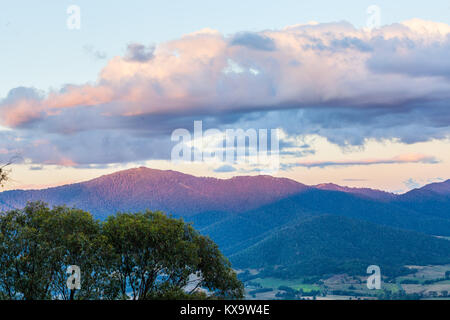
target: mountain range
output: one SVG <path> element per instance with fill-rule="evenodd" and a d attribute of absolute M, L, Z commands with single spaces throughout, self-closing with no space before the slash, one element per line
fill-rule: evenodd
<path fill-rule="evenodd" d="M 425 186 L 400 195 L 367 188 L 352 188 L 329 184 L 310 186 L 289 179 L 266 176 L 245 176 L 223 179 L 193 176 L 170 170 L 164 171 L 142 167 L 118 172 L 85 182 L 41 190 L 15 190 L 0 193 L 0 210 L 7 210 L 13 207 L 23 207 L 27 201 L 40 200 L 50 204 L 74 206 L 91 212 L 96 218 L 104 219 L 109 215 L 119 211 L 135 212 L 145 210 L 160 210 L 190 222 L 203 234 L 210 236 L 237 268 L 262 268 L 291 275 L 342 272 L 362 272 L 367 263 L 380 265 L 396 274 L 407 264 L 439 264 L 450 263 L 450 241 L 438 237 L 450 237 L 450 180 Z"/>
<path fill-rule="evenodd" d="M 439 264 L 448 263 L 450 252 L 450 241 L 431 237 L 426 235 L 410 231 L 394 229 L 367 222 L 363 222 L 334 215 L 324 215 L 307 219 L 284 227 L 277 231 L 269 234 L 255 244 L 241 250 L 230 257 L 233 264 L 245 268 L 268 268 L 270 275 L 280 278 L 296 278 L 304 276 L 342 273 L 357 274 L 362 274 L 369 265 L 375 264 L 381 267 L 384 275 L 394 276 L 409 272 L 404 265 Z"/>
<path fill-rule="evenodd" d="M 6 203 L 13 207 L 22 207 L 27 201 L 40 200 L 56 205 L 65 204 L 69 206 L 76 206 L 90 212 L 98 218 L 103 218 L 118 211 L 136 211 L 148 209 L 159 210 L 176 215 L 187 216 L 206 211 L 219 210 L 230 212 L 246 211 L 308 189 L 309 187 L 289 179 L 268 176 L 246 177 L 236 177 L 225 180 L 207 177 L 197 177 L 170 170 L 164 171 L 142 167 L 121 171 L 85 182 L 41 190 L 17 190 L 0 193 L 0 205 Z"/>

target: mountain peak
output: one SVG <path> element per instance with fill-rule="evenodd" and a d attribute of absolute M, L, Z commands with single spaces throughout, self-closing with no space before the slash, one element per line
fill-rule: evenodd
<path fill-rule="evenodd" d="M 424 190 L 434 192 L 440 194 L 450 194 L 450 179 L 447 180 L 442 182 L 431 183 L 419 189 L 420 190 Z"/>
<path fill-rule="evenodd" d="M 401 198 L 406 199 L 412 199 L 414 198 L 424 200 L 431 198 L 439 197 L 444 196 L 450 196 L 450 179 L 445 181 L 432 183 L 419 188 L 414 189 L 402 195 Z"/>
<path fill-rule="evenodd" d="M 315 188 L 323 190 L 334 191 L 344 192 L 356 195 L 363 197 L 379 200 L 387 200 L 391 199 L 395 197 L 395 195 L 391 193 L 379 190 L 368 188 L 358 188 L 345 186 L 341 186 L 333 183 L 324 183 L 313 186 Z"/>
<path fill-rule="evenodd" d="M 88 211 L 100 217 L 104 217 L 117 211 L 127 211 L 158 210 L 177 215 L 185 216 L 208 211 L 239 212 L 253 209 L 266 204 L 276 201 L 304 190 L 308 187 L 293 180 L 268 176 L 241 176 L 228 179 L 220 179 L 209 177 L 198 177 L 171 170 L 162 170 L 141 167 L 120 171 L 85 182 L 42 190 L 8 192 L 0 193 L 0 200 L 7 199 L 10 204 L 20 208 L 30 200 L 41 200 L 52 205 L 62 205 L 75 206 Z"/>

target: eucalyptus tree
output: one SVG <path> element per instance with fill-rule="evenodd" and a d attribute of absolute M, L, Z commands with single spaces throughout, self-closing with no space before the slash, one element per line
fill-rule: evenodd
<path fill-rule="evenodd" d="M 217 245 L 210 239 L 201 235 L 190 225 L 179 219 L 170 218 L 160 212 L 147 211 L 143 213 L 120 213 L 107 219 L 103 227 L 103 231 L 113 248 L 115 257 L 114 272 L 120 282 L 121 294 L 132 299 L 146 299 L 211 298 L 223 298 L 238 299 L 243 297 L 243 287 L 228 261 L 219 250 Z"/>

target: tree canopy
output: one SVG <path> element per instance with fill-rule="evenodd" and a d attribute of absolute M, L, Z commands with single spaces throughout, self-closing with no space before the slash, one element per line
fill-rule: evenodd
<path fill-rule="evenodd" d="M 4 166 L 0 166 L 0 187 L 2 187 L 4 183 L 8 180 L 8 174 L 9 172 L 5 169 L 7 165 L 2 165 Z"/>
<path fill-rule="evenodd" d="M 169 217 L 160 212 L 121 213 L 111 216 L 104 222 L 95 220 L 89 213 L 75 208 L 59 207 L 49 208 L 46 204 L 39 202 L 28 203 L 24 209 L 10 211 L 0 215 L 0 299 L 148 299 L 194 299 L 215 298 L 238 299 L 243 297 L 243 287 L 229 263 L 212 240 L 199 234 L 193 227 L 182 220 Z M 70 290 L 66 284 L 68 277 L 67 268 L 72 265 L 79 266 L 81 271 L 81 288 Z"/>

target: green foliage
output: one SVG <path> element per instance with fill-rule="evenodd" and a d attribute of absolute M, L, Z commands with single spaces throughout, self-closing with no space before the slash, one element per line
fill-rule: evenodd
<path fill-rule="evenodd" d="M 36 202 L 28 204 L 23 210 L 16 210 L 8 212 L 0 217 L 0 291 L 10 299 L 25 299 L 29 300 L 57 298 L 62 299 L 97 299 L 102 297 L 106 273 L 108 245 L 105 241 L 105 237 L 101 235 L 101 226 L 90 214 L 80 210 L 63 207 L 56 207 L 50 210 L 44 203 Z M 81 276 L 83 283 L 82 289 L 76 292 L 69 292 L 66 285 L 67 276 L 66 271 L 69 265 L 78 265 L 82 272 Z"/>
<path fill-rule="evenodd" d="M 189 225 L 185 224 L 181 219 L 170 218 L 159 212 L 148 212 L 134 214 L 122 213 L 109 217 L 104 225 L 104 232 L 114 249 L 115 260 L 114 269 L 119 278 L 122 296 L 126 294 L 127 289 L 131 288 L 133 299 L 147 299 L 151 298 L 178 295 L 187 288 L 192 295 L 199 288 L 205 288 L 217 297 L 224 298 L 241 298 L 243 294 L 243 289 L 228 261 L 220 252 L 217 246 L 208 238 L 202 236 Z"/>
<path fill-rule="evenodd" d="M 263 269 L 260 276 L 284 279 L 294 279 L 307 276 L 320 276 L 334 274 L 366 275 L 367 266 L 374 264 L 380 266 L 383 276 L 395 277 L 412 272 L 404 265 L 439 264 L 445 264 L 450 263 L 450 241 L 414 232 L 396 229 L 348 218 L 330 215 L 325 215 L 303 220 L 292 225 L 266 234 L 262 239 L 255 244 L 229 257 L 236 267 Z"/>
<path fill-rule="evenodd" d="M 273 288 L 259 288 L 261 289 L 257 289 L 249 291 L 250 296 L 251 295 L 254 295 L 262 293 L 271 292 L 273 291 Z"/>
<path fill-rule="evenodd" d="M 59 299 L 163 299 L 243 298 L 243 287 L 237 278 L 229 263 L 210 239 L 200 236 L 193 228 L 182 221 L 170 218 L 159 212 L 150 212 L 131 214 L 122 213 L 111 217 L 104 223 L 97 221 L 87 212 L 73 208 L 61 207 L 49 208 L 45 203 L 35 202 L 27 205 L 24 209 L 10 211 L 0 215 L 0 299 L 24 299 L 28 300 Z M 66 270 L 69 265 L 78 265 L 81 270 L 81 290 L 68 290 L 66 283 L 68 276 Z M 198 288 L 208 289 L 208 293 L 198 292 Z"/>
<path fill-rule="evenodd" d="M 416 279 L 403 279 L 398 282 L 401 284 L 420 284 L 420 281 Z"/>

